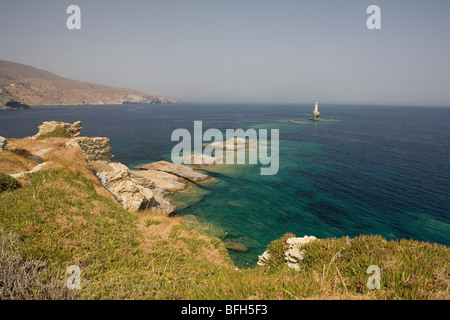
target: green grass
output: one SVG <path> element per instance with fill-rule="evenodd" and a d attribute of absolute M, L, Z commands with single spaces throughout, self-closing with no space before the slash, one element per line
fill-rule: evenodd
<path fill-rule="evenodd" d="M 290 270 L 283 261 L 283 253 L 286 248 L 285 239 L 294 235 L 288 234 L 268 245 L 273 257 L 267 266 L 238 270 L 233 266 L 224 245 L 219 239 L 210 237 L 183 224 L 174 226 L 165 239 L 152 233 L 152 229 L 164 226 L 159 219 L 147 218 L 143 222 L 146 232 L 140 232 L 138 226 L 138 216 L 130 213 L 117 204 L 97 194 L 92 184 L 83 177 L 76 176 L 63 169 L 53 169 L 27 175 L 21 189 L 0 193 L 0 232 L 4 234 L 13 233 L 19 240 L 15 246 L 22 258 L 29 260 L 36 259 L 48 262 L 49 267 L 44 277 L 52 278 L 56 273 L 63 280 L 66 267 L 74 264 L 80 266 L 82 273 L 82 290 L 75 292 L 75 298 L 94 299 L 286 299 L 321 298 L 424 299 L 449 299 L 449 250 L 446 246 L 409 240 L 388 241 L 379 236 L 360 236 L 349 241 L 345 239 L 322 239 L 303 246 L 305 253 L 301 271 Z M 366 285 L 369 275 L 365 272 L 369 265 L 378 265 L 381 270 L 381 290 L 369 290 Z M 224 263 L 216 264 L 207 259 L 208 252 L 220 255 Z M 212 246 L 213 250 L 205 250 L 205 246 Z M 149 239 L 152 243 L 145 245 Z"/>
<path fill-rule="evenodd" d="M 21 187 L 21 184 L 17 180 L 10 176 L 2 173 L 0 173 L 0 193 L 7 191 L 11 191 L 17 189 Z"/>
<path fill-rule="evenodd" d="M 56 127 L 54 130 L 45 134 L 43 134 L 37 137 L 37 140 L 42 140 L 44 139 L 53 137 L 58 138 L 69 138 L 71 137 L 70 133 L 66 132 L 62 127 Z"/>
<path fill-rule="evenodd" d="M 156 219 L 147 219 L 146 222 L 146 226 L 148 227 L 154 225 L 158 225 L 164 222 L 161 221 Z"/>

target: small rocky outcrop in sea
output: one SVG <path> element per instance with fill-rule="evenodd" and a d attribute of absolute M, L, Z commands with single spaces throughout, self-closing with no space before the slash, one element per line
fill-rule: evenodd
<path fill-rule="evenodd" d="M 63 122 L 53 121 L 48 121 L 44 122 L 38 127 L 39 132 L 31 138 L 36 139 L 42 136 L 54 132 L 58 130 L 66 137 L 76 137 L 80 135 L 82 129 L 82 125 L 81 121 L 77 121 L 72 124 Z"/>
<path fill-rule="evenodd" d="M 258 149 L 256 141 L 251 140 L 238 137 L 234 137 L 227 140 L 221 142 L 205 143 L 204 142 L 203 146 L 211 148 L 218 150 L 223 150 L 223 152 L 219 152 L 212 156 L 201 154 L 196 154 L 186 155 L 183 159 L 184 163 L 189 164 L 198 168 L 212 166 L 219 164 L 226 164 L 226 151 L 236 151 L 240 150 L 249 151 L 257 151 Z"/>
<path fill-rule="evenodd" d="M 223 150 L 234 151 L 244 149 L 248 149 L 250 140 L 238 137 L 234 137 L 229 139 L 222 142 L 216 142 L 203 144 L 214 148 L 222 148 Z"/>
<path fill-rule="evenodd" d="M 309 236 L 305 235 L 304 237 L 294 237 L 286 239 L 286 243 L 289 249 L 284 252 L 284 259 L 288 267 L 296 270 L 300 269 L 301 262 L 304 256 L 304 251 L 300 249 L 303 245 L 309 242 L 314 241 L 319 239 L 313 236 Z M 262 255 L 258 257 L 258 261 L 257 264 L 261 266 L 266 264 L 270 257 L 270 252 L 266 250 Z"/>

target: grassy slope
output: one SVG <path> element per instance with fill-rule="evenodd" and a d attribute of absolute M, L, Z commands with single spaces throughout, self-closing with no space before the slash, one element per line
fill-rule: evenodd
<path fill-rule="evenodd" d="M 0 194 L 0 232 L 4 234 L 12 233 L 20 239 L 16 247 L 24 259 L 38 259 L 48 261 L 50 265 L 48 276 L 58 273 L 63 280 L 66 266 L 74 264 L 79 265 L 82 272 L 82 290 L 76 292 L 75 298 L 116 299 L 288 299 L 315 298 L 355 298 L 424 299 L 449 298 L 449 249 L 445 246 L 408 240 L 389 241 L 377 236 L 363 236 L 347 241 L 343 238 L 322 240 L 305 245 L 306 254 L 302 270 L 297 272 L 286 267 L 280 260 L 274 259 L 270 266 L 236 271 L 222 243 L 218 240 L 189 229 L 179 219 L 145 214 L 131 214 L 112 201 L 97 194 L 91 182 L 64 169 L 52 169 L 28 175 L 22 182 L 24 188 Z M 381 269 L 381 290 L 370 290 L 365 286 L 369 275 L 365 272 L 369 265 L 378 265 Z M 283 240 L 277 240 L 269 245 L 274 257 L 285 249 Z"/>

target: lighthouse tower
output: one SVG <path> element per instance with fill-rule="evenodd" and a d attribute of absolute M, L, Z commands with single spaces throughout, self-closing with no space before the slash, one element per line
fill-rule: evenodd
<path fill-rule="evenodd" d="M 313 113 L 313 118 L 310 119 L 313 120 L 317 120 L 315 121 L 319 120 L 320 111 L 319 113 L 318 108 L 318 102 L 315 102 L 315 107 Z"/>

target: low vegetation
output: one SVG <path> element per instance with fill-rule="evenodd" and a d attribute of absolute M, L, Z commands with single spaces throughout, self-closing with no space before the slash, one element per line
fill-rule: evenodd
<path fill-rule="evenodd" d="M 7 191 L 11 191 L 17 189 L 21 187 L 21 184 L 17 180 L 10 176 L 6 174 L 0 173 L 0 193 Z"/>
<path fill-rule="evenodd" d="M 70 138 L 71 136 L 71 134 L 67 132 L 61 127 L 56 127 L 53 131 L 40 135 L 37 138 L 37 140 L 41 140 L 49 138 Z"/>
<path fill-rule="evenodd" d="M 304 245 L 305 254 L 300 271 L 289 269 L 284 262 L 285 239 L 294 235 L 288 234 L 268 245 L 272 258 L 266 266 L 239 270 L 233 264 L 222 241 L 186 226 L 179 218 L 145 213 L 132 214 L 111 200 L 99 195 L 87 179 L 60 168 L 28 174 L 22 179 L 22 188 L 0 193 L 0 232 L 4 239 L 15 238 L 14 245 L 2 244 L 0 256 L 1 270 L 11 270 L 27 263 L 32 265 L 31 271 L 13 279 L 11 272 L 0 272 L 0 298 L 9 299 L 73 298 L 78 299 L 320 299 L 449 299 L 450 254 L 447 246 L 410 240 L 388 241 L 379 236 L 362 236 L 352 239 L 322 239 Z M 68 292 L 55 284 L 64 283 L 66 267 L 77 264 L 81 270 L 81 289 Z M 366 284 L 370 275 L 366 271 L 369 265 L 377 265 L 381 271 L 381 288 L 370 290 Z M 22 288 L 19 293 L 14 290 L 19 282 Z"/>
<path fill-rule="evenodd" d="M 0 300 L 10 299 L 33 300 L 42 299 L 51 300 L 72 299 L 74 292 L 68 289 L 65 282 L 59 279 L 57 274 L 50 275 L 45 273 L 47 269 L 47 262 L 38 260 L 25 260 L 21 258 L 20 254 L 16 252 L 15 244 L 18 240 L 10 236 L 2 235 L 0 239 Z"/>

